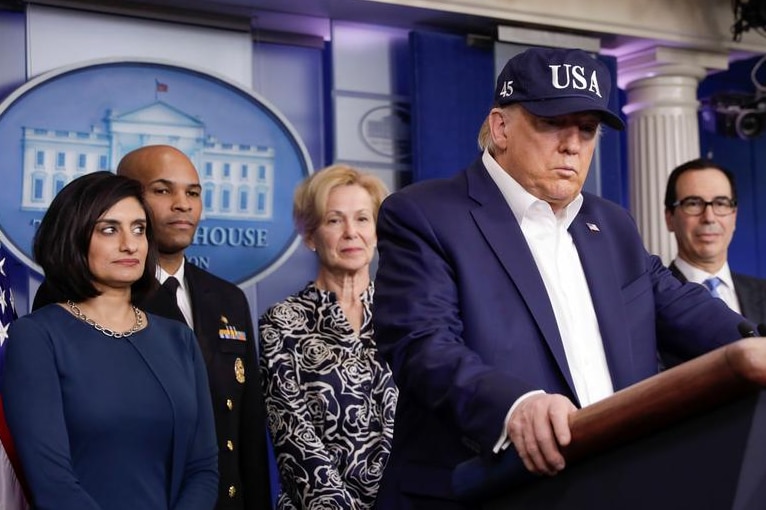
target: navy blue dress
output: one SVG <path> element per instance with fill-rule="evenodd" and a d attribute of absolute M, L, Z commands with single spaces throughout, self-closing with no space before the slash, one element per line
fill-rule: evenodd
<path fill-rule="evenodd" d="M 122 510 L 213 509 L 217 494 L 217 450 L 209 391 L 203 361 L 192 331 L 181 323 L 148 314 L 148 327 L 126 338 L 109 338 L 54 303 L 15 321 L 10 328 L 3 374 L 3 396 L 6 415 L 32 494 L 34 507 L 40 509 L 72 510 L 99 509 Z"/>

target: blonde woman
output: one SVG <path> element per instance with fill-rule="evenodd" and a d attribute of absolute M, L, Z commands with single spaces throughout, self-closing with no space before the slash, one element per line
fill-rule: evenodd
<path fill-rule="evenodd" d="M 387 192 L 383 183 L 376 177 L 346 166 L 334 165 L 317 172 L 304 181 L 295 192 L 294 219 L 306 245 L 318 255 L 319 267 L 317 277 L 302 290 L 270 308 L 259 320 L 261 351 L 260 365 L 265 387 L 265 398 L 282 487 L 278 500 L 278 509 L 366 509 L 374 507 L 379 482 L 391 448 L 397 392 L 388 366 L 378 353 L 373 338 L 371 315 L 374 286 L 370 276 L 370 267 L 377 245 L 375 225 L 378 209 Z"/>

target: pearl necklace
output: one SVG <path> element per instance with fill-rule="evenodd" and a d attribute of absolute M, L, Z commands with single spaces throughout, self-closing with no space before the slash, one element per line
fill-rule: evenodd
<path fill-rule="evenodd" d="M 84 315 L 78 306 L 72 300 L 67 300 L 67 304 L 72 314 L 79 319 L 92 326 L 98 331 L 109 337 L 116 338 L 125 338 L 130 336 L 139 330 L 143 325 L 143 321 L 141 311 L 136 306 L 132 305 L 132 308 L 136 318 L 134 325 L 128 331 L 122 332 L 116 332 L 101 325 Z"/>

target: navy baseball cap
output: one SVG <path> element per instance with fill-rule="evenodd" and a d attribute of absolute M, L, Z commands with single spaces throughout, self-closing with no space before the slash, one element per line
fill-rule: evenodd
<path fill-rule="evenodd" d="M 624 130 L 624 123 L 618 114 L 611 111 L 608 106 L 611 89 L 611 76 L 607 67 L 601 62 L 583 50 L 533 47 L 509 59 L 497 79 L 495 94 L 495 101 L 498 106 L 519 103 L 528 111 L 539 117 L 551 117 L 580 112 L 590 111 L 598 113 L 604 123 L 617 130 Z"/>

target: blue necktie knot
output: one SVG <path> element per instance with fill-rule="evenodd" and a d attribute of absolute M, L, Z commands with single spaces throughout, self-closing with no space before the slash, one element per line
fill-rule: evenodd
<path fill-rule="evenodd" d="M 722 281 L 719 277 L 713 277 L 706 279 L 703 283 L 707 288 L 712 296 L 717 298 L 721 297 L 717 289 L 721 285 Z"/>

